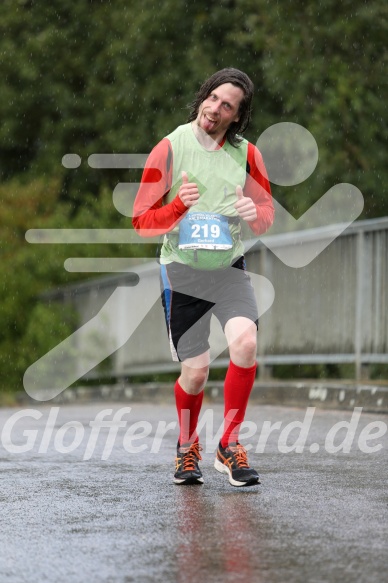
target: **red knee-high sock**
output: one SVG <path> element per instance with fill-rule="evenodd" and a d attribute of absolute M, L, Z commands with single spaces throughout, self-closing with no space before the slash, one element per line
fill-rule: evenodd
<path fill-rule="evenodd" d="M 222 447 L 227 447 L 228 444 L 238 441 L 239 426 L 243 422 L 249 398 L 254 382 L 257 364 L 256 363 L 251 367 L 247 368 L 239 367 L 231 361 L 226 374 L 224 386 L 224 432 L 221 441 Z"/>
<path fill-rule="evenodd" d="M 196 431 L 199 415 L 201 409 L 203 397 L 203 389 L 199 394 L 195 395 L 189 394 L 184 391 L 177 380 L 174 387 L 176 405 L 180 429 L 179 444 L 193 443 L 198 441 L 198 436 Z"/>

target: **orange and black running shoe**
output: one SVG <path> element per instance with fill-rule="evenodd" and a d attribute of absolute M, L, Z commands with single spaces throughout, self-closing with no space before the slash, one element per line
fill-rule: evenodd
<path fill-rule="evenodd" d="M 216 455 L 214 466 L 216 470 L 222 473 L 228 474 L 230 484 L 237 487 L 246 486 L 251 486 L 260 484 L 260 479 L 258 473 L 253 468 L 249 467 L 246 450 L 240 443 L 236 442 L 224 448 L 219 444 Z"/>
<path fill-rule="evenodd" d="M 198 461 L 202 459 L 200 453 L 202 449 L 199 443 L 187 444 L 180 446 L 178 442 L 177 450 L 176 465 L 176 470 L 174 476 L 174 480 L 175 484 L 182 485 L 201 484 L 204 482 L 201 471 L 198 465 Z"/>

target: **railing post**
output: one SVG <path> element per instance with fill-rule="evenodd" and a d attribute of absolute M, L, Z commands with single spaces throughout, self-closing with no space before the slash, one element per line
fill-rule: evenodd
<path fill-rule="evenodd" d="M 364 301 L 364 293 L 365 283 L 364 279 L 365 267 L 364 255 L 365 251 L 364 231 L 361 229 L 357 234 L 356 259 L 357 270 L 356 277 L 356 301 L 355 324 L 355 336 L 354 340 L 355 356 L 355 374 L 357 383 L 362 380 L 362 346 L 363 336 L 362 321 Z"/>

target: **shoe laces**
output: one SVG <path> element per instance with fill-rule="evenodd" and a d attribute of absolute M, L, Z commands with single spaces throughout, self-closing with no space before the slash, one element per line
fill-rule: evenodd
<path fill-rule="evenodd" d="M 183 458 L 176 457 L 177 465 L 182 459 L 182 466 L 183 471 L 188 471 L 196 469 L 196 464 L 198 460 L 202 460 L 200 453 L 203 449 L 198 442 L 193 443 L 187 451 L 183 453 Z"/>
<path fill-rule="evenodd" d="M 249 468 L 247 453 L 245 449 L 241 444 L 238 443 L 234 446 L 228 446 L 231 451 L 236 462 L 238 467 L 241 468 Z"/>

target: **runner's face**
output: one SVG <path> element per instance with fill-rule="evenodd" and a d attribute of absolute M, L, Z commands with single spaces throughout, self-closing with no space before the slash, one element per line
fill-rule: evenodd
<path fill-rule="evenodd" d="M 244 95 L 243 90 L 229 83 L 225 83 L 214 89 L 211 93 L 202 103 L 199 108 L 198 115 L 196 119 L 196 124 L 204 131 L 216 141 L 221 141 L 229 127 L 234 122 L 239 121 L 239 107 Z"/>

